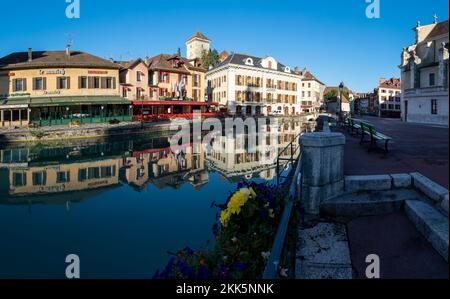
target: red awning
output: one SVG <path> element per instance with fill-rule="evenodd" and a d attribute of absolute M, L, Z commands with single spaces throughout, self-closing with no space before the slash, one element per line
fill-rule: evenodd
<path fill-rule="evenodd" d="M 180 101 L 135 101 L 134 100 L 133 105 L 143 106 L 141 105 L 148 106 L 170 106 L 174 105 L 191 106 L 218 106 L 218 103 L 200 102 Z"/>

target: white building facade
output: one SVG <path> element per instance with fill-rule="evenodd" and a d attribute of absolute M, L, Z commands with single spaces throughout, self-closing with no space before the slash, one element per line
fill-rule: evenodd
<path fill-rule="evenodd" d="M 378 102 L 377 104 L 378 106 L 379 117 L 388 117 L 399 118 L 401 114 L 401 86 L 400 79 L 396 78 L 387 79 L 380 79 L 379 84 L 376 90 L 377 94 Z"/>
<path fill-rule="evenodd" d="M 302 76 L 293 72 L 290 68 L 278 62 L 272 57 L 260 58 L 243 54 L 233 53 L 213 69 L 209 70 L 206 75 L 206 79 L 208 87 L 208 97 L 210 101 L 217 103 L 231 115 L 242 115 L 253 116 L 262 115 L 266 116 L 270 115 L 287 116 L 299 115 L 301 111 L 301 84 Z"/>
<path fill-rule="evenodd" d="M 414 29 L 416 36 L 416 43 L 403 49 L 400 67 L 401 71 L 402 91 L 402 96 L 401 100 L 402 110 L 401 116 L 403 121 L 444 125 L 448 126 L 449 122 L 449 91 L 448 87 L 449 83 L 449 22 L 448 21 L 438 23 L 436 16 L 433 24 L 421 26 L 419 21 Z"/>
<path fill-rule="evenodd" d="M 303 113 L 311 113 L 318 112 L 323 103 L 324 92 L 325 88 L 325 84 L 312 75 L 310 72 L 304 69 L 300 72 L 303 76 L 301 88 L 301 109 Z"/>

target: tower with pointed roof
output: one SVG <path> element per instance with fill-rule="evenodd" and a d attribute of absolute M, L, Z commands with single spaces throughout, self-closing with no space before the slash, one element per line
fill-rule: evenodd
<path fill-rule="evenodd" d="M 202 56 L 203 52 L 209 52 L 210 48 L 211 41 L 204 35 L 200 32 L 196 32 L 192 37 L 187 40 L 186 45 L 186 55 L 187 59 L 200 59 Z"/>

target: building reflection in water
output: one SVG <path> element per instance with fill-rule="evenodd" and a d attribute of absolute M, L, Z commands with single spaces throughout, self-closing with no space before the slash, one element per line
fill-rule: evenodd
<path fill-rule="evenodd" d="M 223 178 L 235 182 L 258 178 L 271 181 L 276 175 L 276 162 L 278 153 L 292 141 L 297 142 L 295 137 L 304 129 L 299 122 L 292 121 L 278 125 L 277 143 L 274 147 L 270 138 L 261 138 L 257 142 L 258 150 L 254 152 L 231 150 L 210 150 L 205 152 L 200 142 L 184 144 L 171 149 L 168 136 L 125 140 L 111 140 L 83 145 L 66 143 L 62 145 L 29 145 L 0 149 L 0 204 L 25 204 L 40 203 L 63 204 L 85 200 L 112 188 L 117 188 L 123 184 L 128 184 L 138 191 L 146 189 L 150 183 L 161 189 L 171 187 L 177 189 L 186 182 L 198 191 L 209 181 L 209 172 L 219 172 Z M 221 136 L 217 137 L 221 149 L 236 149 L 247 142 L 245 134 L 231 137 Z M 284 154 L 288 158 L 291 154 L 289 147 Z"/>

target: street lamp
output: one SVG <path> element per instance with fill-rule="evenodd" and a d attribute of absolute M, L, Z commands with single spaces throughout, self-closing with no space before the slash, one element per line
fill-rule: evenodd
<path fill-rule="evenodd" d="M 340 99 L 339 108 L 339 120 L 342 121 L 342 106 L 343 94 L 344 88 L 344 84 L 341 80 L 341 82 L 339 86 Z"/>
<path fill-rule="evenodd" d="M 104 112 L 104 106 L 101 106 L 101 122 L 105 121 L 104 120 L 103 118 L 105 117 L 103 117 L 104 113 L 103 110 Z"/>

